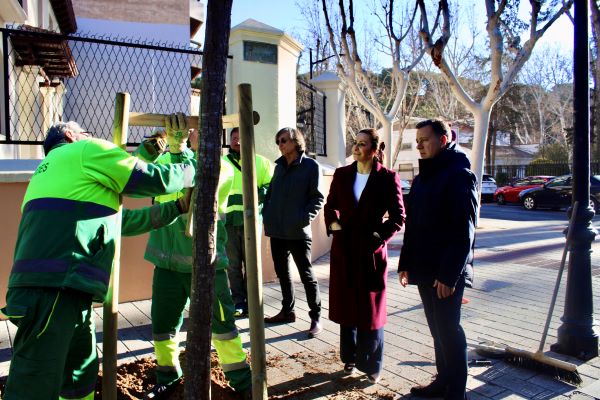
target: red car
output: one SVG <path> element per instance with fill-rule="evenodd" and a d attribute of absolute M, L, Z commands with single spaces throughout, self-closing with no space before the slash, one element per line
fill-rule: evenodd
<path fill-rule="evenodd" d="M 515 180 L 508 186 L 504 186 L 497 189 L 493 196 L 494 201 L 501 205 L 509 202 L 512 203 L 517 203 L 520 201 L 518 196 L 520 192 L 526 189 L 542 186 L 546 182 L 553 178 L 553 176 L 528 176 L 530 177 L 520 178 Z"/>

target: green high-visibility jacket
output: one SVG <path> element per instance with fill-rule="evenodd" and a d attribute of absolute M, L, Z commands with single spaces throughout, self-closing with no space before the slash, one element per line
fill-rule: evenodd
<path fill-rule="evenodd" d="M 187 222 L 187 214 L 183 214 L 172 223 L 160 229 L 150 232 L 144 258 L 158 267 L 180 272 L 191 273 L 193 264 L 192 253 L 193 249 L 192 238 L 187 237 L 185 233 Z M 222 162 L 218 188 L 217 199 L 219 215 L 224 218 L 228 195 L 231 189 L 233 173 L 229 164 Z M 223 226 L 223 220 L 217 224 L 216 263 L 216 269 L 223 269 L 227 267 L 228 261 L 225 252 L 225 246 L 227 238 L 226 232 Z M 186 162 L 194 158 L 194 152 L 188 149 L 178 154 L 164 153 L 156 159 L 155 164 L 166 165 L 179 162 Z M 155 197 L 155 202 L 160 203 L 173 200 L 184 195 L 184 192 Z"/>
<path fill-rule="evenodd" d="M 243 196 L 242 179 L 240 154 L 231 150 L 228 155 L 223 156 L 223 160 L 232 166 L 233 174 L 233 181 L 231 191 L 227 201 L 226 216 L 226 225 L 235 226 L 243 226 L 244 219 L 243 212 Z M 256 153 L 255 157 L 257 185 L 258 187 L 258 193 L 259 207 L 261 207 L 273 174 L 274 166 L 268 159 Z M 260 212 L 258 217 L 260 218 Z"/>
<path fill-rule="evenodd" d="M 153 196 L 182 190 L 186 182 L 192 184 L 193 170 L 183 164 L 161 165 L 148 165 L 109 142 L 97 139 L 90 139 L 68 144 L 57 145 L 38 166 L 28 186 L 22 206 L 23 215 L 19 227 L 13 265 L 8 287 L 48 287 L 71 288 L 91 294 L 95 301 L 103 301 L 107 290 L 114 256 L 116 223 L 116 217 L 122 195 Z"/>

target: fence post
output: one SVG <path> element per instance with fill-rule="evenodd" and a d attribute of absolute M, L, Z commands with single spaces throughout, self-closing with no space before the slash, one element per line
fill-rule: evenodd
<path fill-rule="evenodd" d="M 117 400 L 117 395 L 116 382 L 117 348 L 118 306 L 120 263 L 121 237 L 122 203 L 115 217 L 116 221 L 115 228 L 115 249 L 112 272 L 110 276 L 110 281 L 106 299 L 103 306 L 103 363 L 102 398 L 106 400 Z M 117 93 L 115 100 L 115 112 L 112 132 L 113 132 L 113 143 L 124 149 L 127 142 L 128 130 L 129 108 L 130 100 L 129 93 Z"/>
<path fill-rule="evenodd" d="M 4 92 L 4 118 L 6 138 L 9 143 L 11 140 L 11 127 L 9 110 L 9 92 L 10 94 L 9 85 L 9 80 L 8 61 L 9 57 L 8 38 L 8 33 L 3 31 L 2 34 L 3 58 L 3 70 Z"/>

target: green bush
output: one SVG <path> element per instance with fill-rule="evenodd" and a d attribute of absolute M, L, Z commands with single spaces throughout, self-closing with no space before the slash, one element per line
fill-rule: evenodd
<path fill-rule="evenodd" d="M 503 172 L 498 172 L 495 177 L 496 182 L 498 187 L 505 186 L 509 184 L 509 177 L 507 173 Z"/>

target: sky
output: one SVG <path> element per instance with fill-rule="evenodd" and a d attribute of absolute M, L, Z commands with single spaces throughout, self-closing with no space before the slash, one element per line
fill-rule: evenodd
<path fill-rule="evenodd" d="M 234 0 L 233 3 L 231 27 L 233 27 L 247 19 L 251 18 L 285 31 L 292 36 L 297 38 L 301 36 L 305 29 L 305 22 L 296 5 L 297 0 Z M 566 53 L 571 52 L 573 47 L 573 25 L 567 17 L 563 16 L 549 29 L 535 47 L 547 44 L 556 44 Z M 372 0 L 359 0 L 354 3 L 370 4 Z M 320 0 L 300 0 L 299 3 L 303 3 L 309 1 L 318 1 L 320 4 Z M 364 17 L 367 12 L 362 15 L 357 15 L 357 20 Z M 302 56 L 308 58 L 307 53 Z M 388 65 L 381 65 L 385 67 L 389 67 Z M 385 64 L 385 60 L 380 63 Z"/>

